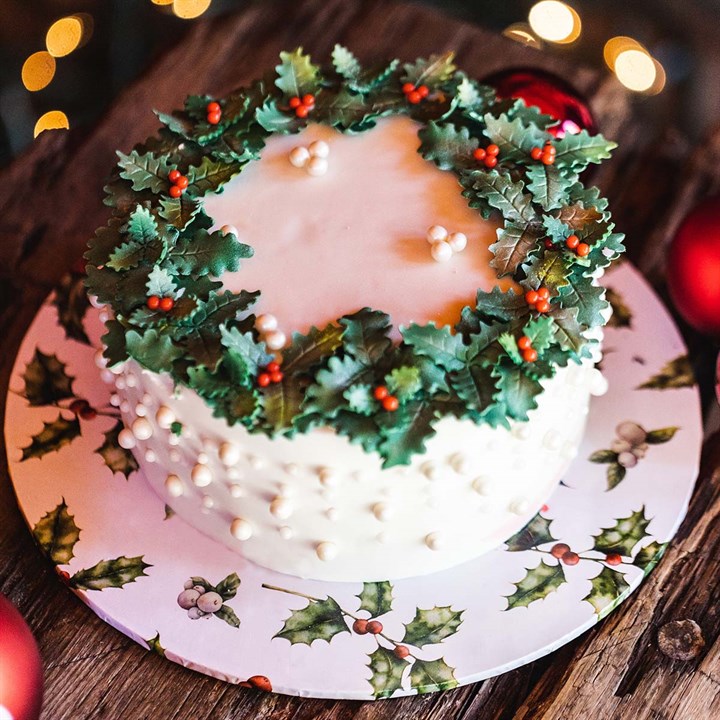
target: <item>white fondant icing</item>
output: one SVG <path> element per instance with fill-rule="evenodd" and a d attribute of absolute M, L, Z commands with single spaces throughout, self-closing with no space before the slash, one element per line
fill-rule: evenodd
<path fill-rule="evenodd" d="M 530 506 L 528 501 L 524 498 L 516 498 L 510 503 L 509 507 L 509 511 L 517 515 L 522 515 L 526 514 Z"/>

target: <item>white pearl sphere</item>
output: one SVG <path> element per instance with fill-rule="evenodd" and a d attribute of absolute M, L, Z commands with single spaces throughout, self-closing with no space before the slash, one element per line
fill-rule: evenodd
<path fill-rule="evenodd" d="M 386 503 L 381 501 L 374 504 L 372 510 L 375 517 L 378 521 L 385 522 L 391 519 L 393 515 L 392 508 Z"/>
<path fill-rule="evenodd" d="M 451 456 L 449 460 L 450 464 L 454 471 L 460 474 L 464 474 L 468 472 L 469 468 L 469 463 L 468 459 L 464 454 L 460 453 L 456 453 Z"/>
<path fill-rule="evenodd" d="M 317 544 L 316 549 L 317 557 L 322 561 L 329 561 L 337 557 L 338 551 L 337 546 L 333 543 L 328 541 L 324 541 Z"/>
<path fill-rule="evenodd" d="M 100 373 L 101 380 L 107 384 L 113 382 L 115 376 L 107 369 L 102 369 Z"/>
<path fill-rule="evenodd" d="M 447 242 L 443 241 L 439 241 L 434 243 L 431 248 L 431 255 L 436 262 L 444 263 L 450 260 L 453 254 L 453 250 Z"/>
<path fill-rule="evenodd" d="M 441 550 L 444 546 L 444 542 L 443 538 L 441 534 L 437 532 L 433 532 L 428 534 L 425 538 L 425 543 L 428 548 L 434 551 Z"/>
<path fill-rule="evenodd" d="M 137 440 L 146 440 L 153 436 L 153 428 L 149 421 L 143 417 L 138 417 L 132 424 L 131 428 L 134 435 Z"/>
<path fill-rule="evenodd" d="M 144 457 L 145 457 L 145 461 L 149 463 L 153 463 L 157 461 L 157 457 L 155 452 L 151 449 L 146 449 Z"/>
<path fill-rule="evenodd" d="M 276 496 L 270 504 L 270 513 L 275 517 L 282 519 L 288 519 L 292 514 L 294 509 L 292 503 L 288 498 L 281 496 Z"/>
<path fill-rule="evenodd" d="M 467 237 L 464 233 L 460 232 L 456 232 L 449 235 L 447 242 L 453 251 L 457 253 L 462 251 L 466 248 L 467 244 Z"/>
<path fill-rule="evenodd" d="M 311 143 L 308 148 L 310 156 L 318 158 L 327 158 L 330 152 L 330 148 L 328 144 L 322 140 L 318 140 Z"/>
<path fill-rule="evenodd" d="M 478 476 L 473 480 L 472 485 L 473 490 L 480 495 L 486 496 L 491 494 L 492 488 L 492 483 L 490 479 L 486 477 L 482 476 Z"/>
<path fill-rule="evenodd" d="M 240 485 L 236 484 L 232 484 L 229 488 L 230 495 L 234 498 L 241 498 L 244 494 L 244 490 Z"/>
<path fill-rule="evenodd" d="M 592 395 L 598 397 L 606 394 L 609 388 L 608 382 L 604 375 L 598 369 L 593 369 L 591 374 L 590 391 Z"/>
<path fill-rule="evenodd" d="M 191 472 L 191 478 L 194 484 L 198 487 L 204 487 L 210 484 L 213 478 L 211 470 L 205 464 L 197 463 L 194 466 Z"/>
<path fill-rule="evenodd" d="M 321 484 L 325 487 L 335 487 L 338 483 L 338 479 L 336 474 L 331 468 L 323 467 L 318 470 L 318 477 Z"/>
<path fill-rule="evenodd" d="M 230 528 L 231 534 L 238 540 L 244 541 L 250 539 L 253 533 L 252 527 L 248 521 L 242 518 L 235 518 L 232 522 Z"/>
<path fill-rule="evenodd" d="M 220 460 L 226 467 L 234 465 L 239 462 L 241 454 L 238 446 L 232 442 L 226 441 L 221 444 L 218 450 L 218 455 Z"/>
<path fill-rule="evenodd" d="M 99 349 L 95 354 L 94 359 L 96 366 L 102 369 L 107 367 L 108 360 L 104 357 L 102 349 Z"/>
<path fill-rule="evenodd" d="M 223 236 L 231 234 L 238 238 L 239 233 L 237 228 L 233 225 L 227 224 L 220 227 L 220 231 Z"/>
<path fill-rule="evenodd" d="M 287 540 L 291 539 L 293 536 L 293 532 L 291 528 L 287 526 L 283 526 L 279 528 L 279 533 L 282 539 Z"/>
<path fill-rule="evenodd" d="M 118 443 L 122 448 L 127 449 L 132 449 L 136 444 L 136 439 L 134 434 L 130 429 L 124 428 L 119 432 L 118 437 Z"/>
<path fill-rule="evenodd" d="M 135 414 L 139 417 L 143 417 L 147 415 L 147 410 L 146 406 L 142 403 L 137 403 L 135 407 Z"/>
<path fill-rule="evenodd" d="M 267 347 L 272 350 L 280 350 L 285 346 L 287 339 L 284 332 L 276 330 L 266 334 L 265 341 Z"/>
<path fill-rule="evenodd" d="M 169 474 L 165 481 L 165 487 L 168 493 L 172 497 L 179 497 L 183 494 L 184 490 L 183 485 L 181 479 L 177 475 L 173 474 Z"/>
<path fill-rule="evenodd" d="M 328 167 L 327 159 L 323 157 L 313 157 L 307 162 L 306 169 L 309 175 L 314 176 L 321 176 L 327 173 Z"/>
<path fill-rule="evenodd" d="M 516 498 L 510 503 L 509 508 L 510 512 L 517 515 L 522 515 L 528 512 L 530 508 L 529 502 L 524 498 Z"/>
<path fill-rule="evenodd" d="M 440 477 L 441 473 L 439 469 L 436 464 L 431 461 L 425 461 L 421 466 L 421 472 L 426 476 L 428 480 L 436 480 Z"/>
<path fill-rule="evenodd" d="M 168 407 L 163 405 L 158 408 L 155 419 L 159 427 L 163 429 L 169 429 L 176 420 L 175 413 Z"/>
<path fill-rule="evenodd" d="M 438 225 L 434 225 L 429 227 L 427 231 L 426 238 L 429 243 L 433 244 L 437 242 L 445 241 L 448 237 L 448 233 L 446 229 L 442 226 Z"/>
<path fill-rule="evenodd" d="M 271 314 L 261 314 L 256 318 L 255 327 L 261 333 L 268 333 L 276 330 L 278 326 L 277 318 Z"/>
<path fill-rule="evenodd" d="M 294 167 L 301 168 L 306 165 L 310 158 L 310 152 L 305 146 L 297 146 L 290 152 L 288 157 L 290 162 Z"/>

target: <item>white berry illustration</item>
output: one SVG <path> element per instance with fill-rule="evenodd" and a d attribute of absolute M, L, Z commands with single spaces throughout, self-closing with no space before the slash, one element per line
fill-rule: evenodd
<path fill-rule="evenodd" d="M 208 615 L 197 607 L 192 607 L 187 610 L 188 617 L 192 620 L 196 620 L 205 617 L 209 617 Z"/>
<path fill-rule="evenodd" d="M 214 617 L 222 620 L 235 628 L 239 627 L 240 621 L 232 608 L 225 603 L 235 597 L 241 580 L 235 572 L 226 577 L 216 585 L 214 585 L 201 576 L 193 576 L 184 582 L 184 590 L 177 596 L 177 602 L 180 607 L 187 612 L 188 618 L 192 620 Z"/>
<path fill-rule="evenodd" d="M 199 592 L 192 588 L 185 590 L 178 595 L 177 601 L 179 606 L 183 609 L 188 610 L 195 607 L 200 596 Z"/>
<path fill-rule="evenodd" d="M 206 613 L 214 613 L 219 610 L 223 603 L 222 597 L 217 592 L 209 591 L 199 597 L 197 603 L 199 609 Z"/>

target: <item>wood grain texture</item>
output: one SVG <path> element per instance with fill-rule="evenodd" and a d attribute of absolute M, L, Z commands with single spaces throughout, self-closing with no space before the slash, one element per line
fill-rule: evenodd
<path fill-rule="evenodd" d="M 5 462 L 0 470 L 0 590 L 20 608 L 37 636 L 46 666 L 45 718 L 49 720 L 226 718 L 268 720 L 494 719 L 673 718 L 696 720 L 720 716 L 720 530 L 720 435 L 706 441 L 701 477 L 687 517 L 664 560 L 637 593 L 599 626 L 547 657 L 503 676 L 445 693 L 371 703 L 291 698 L 232 687 L 163 660 L 105 625 L 59 582 L 36 548 L 15 506 Z M 413 5 L 375 1 L 311 0 L 305 2 L 252 4 L 238 14 L 195 24 L 182 44 L 158 60 L 146 75 L 124 91 L 98 124 L 86 132 L 47 133 L 0 176 L 0 333 L 0 402 L 2 406 L 15 351 L 37 307 L 59 277 L 81 253 L 89 235 L 107 218 L 99 190 L 114 160 L 115 148 L 125 150 L 155 130 L 157 123 L 149 108 L 167 111 L 181 104 L 186 94 L 196 92 L 224 93 L 275 64 L 278 51 L 298 45 L 325 59 L 336 41 L 350 46 L 362 59 L 396 55 L 406 59 L 454 48 L 463 67 L 478 78 L 511 66 L 538 65 L 567 77 L 590 99 L 604 133 L 620 141 L 622 150 L 594 177 L 612 199 L 618 225 L 629 234 L 630 257 L 657 282 L 662 278 L 664 251 L 680 218 L 704 192 L 720 184 L 720 131 L 692 152 L 680 175 L 673 174 L 690 150 L 669 132 L 661 144 L 648 146 L 641 127 L 634 124 L 628 98 L 609 75 L 566 65 L 562 59 L 533 51 Z M 688 662 L 673 661 L 659 653 L 655 633 L 665 622 L 689 618 L 700 624 L 706 644 L 698 658 Z M 698 362 L 708 352 L 697 343 Z"/>

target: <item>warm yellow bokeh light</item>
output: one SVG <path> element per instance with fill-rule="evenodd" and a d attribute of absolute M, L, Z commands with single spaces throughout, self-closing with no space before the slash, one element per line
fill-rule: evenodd
<path fill-rule="evenodd" d="M 62 111 L 54 110 L 46 113 L 41 116 L 36 123 L 34 130 L 34 137 L 37 138 L 39 134 L 46 130 L 63 129 L 69 129 L 69 121 L 66 115 Z"/>
<path fill-rule="evenodd" d="M 51 25 L 46 35 L 46 46 L 49 53 L 55 57 L 62 57 L 68 55 L 78 47 L 83 37 L 83 23 L 78 17 L 71 16 L 60 19 Z"/>
<path fill-rule="evenodd" d="M 170 5 L 175 1 L 173 0 L 152 0 L 152 3 L 158 5 L 163 6 Z"/>
<path fill-rule="evenodd" d="M 531 8 L 528 18 L 531 28 L 536 35 L 548 41 L 558 43 L 571 43 L 579 37 L 581 30 L 581 21 L 576 11 L 564 3 L 557 0 L 542 0 Z"/>
<path fill-rule="evenodd" d="M 643 52 L 647 52 L 643 46 L 639 42 L 632 38 L 627 36 L 616 36 L 606 42 L 603 49 L 603 56 L 606 63 L 610 70 L 615 71 L 615 61 L 619 54 L 627 50 L 636 49 Z"/>
<path fill-rule="evenodd" d="M 648 53 L 640 49 L 629 49 L 623 51 L 616 56 L 614 64 L 614 70 L 619 81 L 628 89 L 638 92 L 648 91 L 653 85 L 656 79 L 657 73 L 655 62 Z"/>
<path fill-rule="evenodd" d="M 665 87 L 667 79 L 664 68 L 658 61 L 653 58 L 653 62 L 656 70 L 656 77 L 651 87 L 647 89 L 647 94 L 652 95 L 656 95 L 663 91 Z"/>
<path fill-rule="evenodd" d="M 176 16 L 185 19 L 192 19 L 200 16 L 210 7 L 212 0 L 174 0 L 173 9 Z"/>
<path fill-rule="evenodd" d="M 56 63 L 54 58 L 46 51 L 39 51 L 29 56 L 23 65 L 21 73 L 22 81 L 27 90 L 32 91 L 38 91 L 46 87 L 52 80 L 55 74 L 56 68 Z"/>
<path fill-rule="evenodd" d="M 536 49 L 542 49 L 542 41 L 540 40 L 533 34 L 529 25 L 525 23 L 514 23 L 506 28 L 502 34 L 506 37 L 529 47 Z"/>

